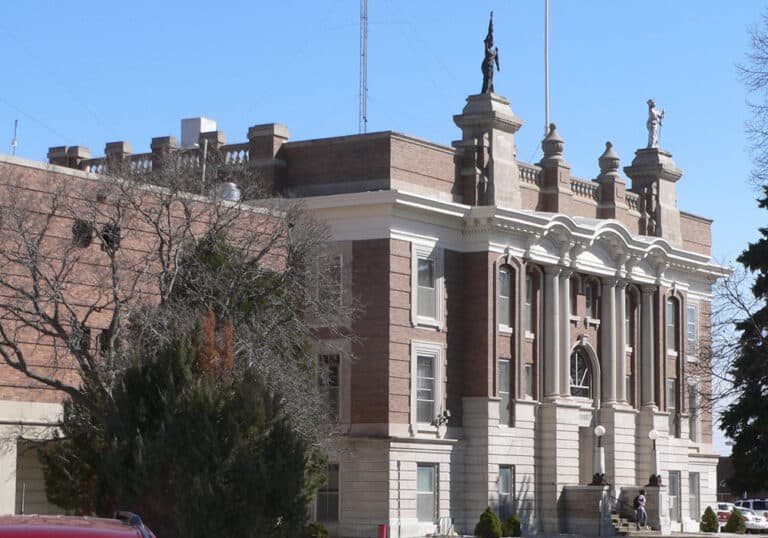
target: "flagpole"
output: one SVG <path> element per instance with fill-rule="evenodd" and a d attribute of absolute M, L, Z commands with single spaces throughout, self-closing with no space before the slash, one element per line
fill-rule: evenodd
<path fill-rule="evenodd" d="M 544 17 L 544 71 L 545 69 L 544 80 L 545 120 L 545 129 L 544 131 L 545 137 L 548 132 L 550 120 L 549 119 L 549 56 L 548 45 L 549 23 L 549 0 L 544 0 L 544 6 L 545 10 Z"/>

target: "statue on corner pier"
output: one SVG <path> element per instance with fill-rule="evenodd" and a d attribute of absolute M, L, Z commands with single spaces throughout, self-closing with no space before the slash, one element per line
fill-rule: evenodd
<path fill-rule="evenodd" d="M 485 45 L 485 55 L 481 67 L 483 74 L 483 83 L 481 93 L 494 93 L 493 79 L 494 73 L 494 64 L 497 71 L 500 70 L 498 47 L 494 47 L 493 32 L 493 12 L 491 10 L 487 36 L 484 41 Z"/>
<path fill-rule="evenodd" d="M 660 128 L 661 128 L 664 116 L 664 108 L 660 112 L 656 107 L 655 99 L 650 99 L 647 101 L 648 107 L 648 118 L 647 122 L 648 136 L 648 141 L 647 148 L 650 149 L 659 147 Z"/>

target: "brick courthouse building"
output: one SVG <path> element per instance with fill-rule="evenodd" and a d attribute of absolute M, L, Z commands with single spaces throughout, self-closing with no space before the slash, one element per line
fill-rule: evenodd
<path fill-rule="evenodd" d="M 518 162 L 514 136 L 522 124 L 503 97 L 487 93 L 468 97 L 464 110 L 453 118 L 462 135 L 450 148 L 391 131 L 304 141 L 290 141 L 287 128 L 274 123 L 250 128 L 247 143 L 226 145 L 222 132 L 207 133 L 208 150 L 259 169 L 280 196 L 303 199 L 309 209 L 330 224 L 344 298 L 357 297 L 366 309 L 351 327 L 357 338 L 347 349 L 353 361 L 338 360 L 331 392 L 343 437 L 331 463 L 329 484 L 319 492 L 314 514 L 336 536 L 372 536 L 383 523 L 394 538 L 454 530 L 470 534 L 481 512 L 490 505 L 501 514 L 520 514 L 525 532 L 611 532 L 600 520 L 599 509 L 621 508 L 657 469 L 663 486 L 648 489 L 652 524 L 663 529 L 694 529 L 705 506 L 715 501 L 717 456 L 712 451 L 710 412 L 701 406 L 700 389 L 709 386 L 702 350 L 707 342 L 712 281 L 726 272 L 711 260 L 710 220 L 677 209 L 676 183 L 682 175 L 669 152 L 658 148 L 639 149 L 622 177 L 619 159 L 609 143 L 599 159 L 599 173 L 593 181 L 573 178 L 554 124 L 542 144 L 544 157 L 537 165 Z M 6 439 L 1 461 L 0 510 L 18 512 L 22 496 L 28 505 L 43 510 L 39 470 L 25 440 Z M 84 147 L 51 148 L 49 165 L 0 156 L 5 169 L 49 170 L 62 177 L 95 178 L 105 159 L 90 159 Z M 23 424 L 43 435 L 59 413 L 56 401 L 43 402 L 31 390 L 0 401 L 0 419 L 10 426 Z M 153 153 L 131 154 L 127 143 L 109 143 L 106 155 L 150 167 L 153 156 L 176 145 L 172 137 L 152 139 Z M 592 486 L 599 424 L 604 428 L 605 485 Z M 337 349 L 320 342 L 317 355 L 335 364 Z M 655 462 L 650 430 L 658 433 Z"/>

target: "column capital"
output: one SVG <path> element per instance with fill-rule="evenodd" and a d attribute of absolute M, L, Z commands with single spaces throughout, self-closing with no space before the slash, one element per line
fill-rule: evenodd
<path fill-rule="evenodd" d="M 618 277 L 614 276 L 606 276 L 601 279 L 602 285 L 603 287 L 607 287 L 614 288 L 617 286 L 620 279 Z"/>
<path fill-rule="evenodd" d="M 548 265 L 544 266 L 544 273 L 547 275 L 552 275 L 557 276 L 561 273 L 562 269 L 562 266 L 556 265 Z"/>
<path fill-rule="evenodd" d="M 617 278 L 617 280 L 616 287 L 620 289 L 626 289 L 629 284 L 629 280 L 627 279 L 621 278 Z"/>
<path fill-rule="evenodd" d="M 650 295 L 656 292 L 657 290 L 657 286 L 653 285 L 643 285 L 640 287 L 643 295 Z"/>
<path fill-rule="evenodd" d="M 573 268 L 565 266 L 561 266 L 561 269 L 560 274 L 561 278 L 568 279 L 573 275 L 575 271 Z"/>

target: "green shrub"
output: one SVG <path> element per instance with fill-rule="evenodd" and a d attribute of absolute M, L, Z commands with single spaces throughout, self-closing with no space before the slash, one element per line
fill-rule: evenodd
<path fill-rule="evenodd" d="M 522 536 L 521 527 L 521 523 L 520 518 L 516 515 L 511 515 L 503 521 L 501 525 L 501 530 L 502 536 L 507 537 L 518 537 Z"/>
<path fill-rule="evenodd" d="M 742 533 L 746 533 L 746 523 L 743 514 L 736 509 L 733 509 L 725 526 L 724 530 L 727 532 Z"/>
<path fill-rule="evenodd" d="M 311 523 L 304 528 L 303 538 L 329 538 L 329 533 L 326 527 L 321 523 L 313 522 L 315 523 Z"/>
<path fill-rule="evenodd" d="M 700 530 L 703 532 L 717 532 L 719 529 L 719 522 L 717 516 L 713 510 L 709 505 L 705 510 L 701 519 L 700 526 Z"/>
<path fill-rule="evenodd" d="M 479 521 L 476 526 L 474 532 L 475 535 L 482 538 L 500 538 L 501 534 L 501 525 L 498 517 L 494 511 L 492 511 L 490 507 L 487 507 L 485 511 L 481 514 Z"/>

